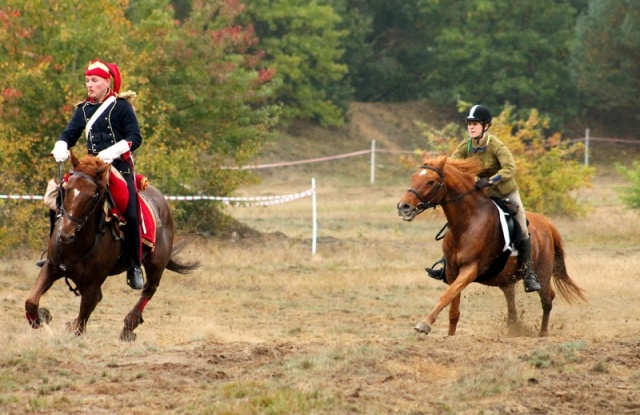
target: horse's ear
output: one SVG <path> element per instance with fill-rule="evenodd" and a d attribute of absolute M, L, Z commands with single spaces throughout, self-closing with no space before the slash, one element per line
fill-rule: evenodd
<path fill-rule="evenodd" d="M 99 178 L 101 185 L 105 186 L 108 180 L 109 172 L 109 170 L 111 166 L 110 162 L 109 164 L 104 164 L 100 166 L 96 169 L 96 174 Z"/>
<path fill-rule="evenodd" d="M 434 160 L 433 164 L 441 170 L 443 170 L 444 167 L 448 160 L 449 156 L 445 155 L 444 155 L 435 160 Z"/>
<path fill-rule="evenodd" d="M 79 160 L 78 159 L 74 154 L 72 150 L 69 150 L 71 161 L 74 168 L 79 164 Z"/>
<path fill-rule="evenodd" d="M 424 151 L 422 154 L 422 163 L 423 165 L 428 163 L 431 159 L 431 157 L 428 151 Z"/>

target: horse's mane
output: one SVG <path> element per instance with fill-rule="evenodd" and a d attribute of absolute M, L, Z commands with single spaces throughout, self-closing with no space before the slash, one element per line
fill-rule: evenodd
<path fill-rule="evenodd" d="M 448 168 L 452 168 L 473 178 L 479 173 L 484 170 L 484 167 L 481 160 L 475 157 L 472 157 L 464 159 L 455 159 L 445 155 L 430 159 L 424 159 L 423 164 L 431 165 L 445 172 Z"/>
<path fill-rule="evenodd" d="M 97 157 L 90 155 L 88 155 L 78 160 L 78 164 L 73 167 L 74 170 L 80 172 L 90 175 L 92 177 L 97 177 L 100 172 L 99 169 L 105 165 L 105 163 Z"/>

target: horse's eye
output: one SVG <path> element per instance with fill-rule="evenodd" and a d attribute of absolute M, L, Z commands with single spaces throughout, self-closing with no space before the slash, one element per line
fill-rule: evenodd
<path fill-rule="evenodd" d="M 435 184 L 435 180 L 429 180 L 427 184 L 430 186 L 433 186 Z"/>

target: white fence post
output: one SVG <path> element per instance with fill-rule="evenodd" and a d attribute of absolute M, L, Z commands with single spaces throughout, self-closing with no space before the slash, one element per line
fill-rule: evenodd
<path fill-rule="evenodd" d="M 370 182 L 372 185 L 375 181 L 375 161 L 376 141 L 372 139 L 371 156 L 371 167 L 370 178 Z"/>
<path fill-rule="evenodd" d="M 316 191 L 316 187 L 315 178 L 312 178 L 312 222 L 313 220 L 312 229 L 312 255 L 316 255 L 317 239 L 317 214 Z"/>
<path fill-rule="evenodd" d="M 585 166 L 589 166 L 589 139 L 590 131 L 588 127 L 585 132 L 585 147 L 584 162 Z"/>

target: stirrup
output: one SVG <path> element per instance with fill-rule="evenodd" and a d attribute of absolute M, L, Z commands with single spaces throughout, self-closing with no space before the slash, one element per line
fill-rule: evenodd
<path fill-rule="evenodd" d="M 141 268 L 138 266 L 131 266 L 127 271 L 127 283 L 132 289 L 136 290 L 140 290 L 144 288 L 144 280 L 142 274 Z"/>
<path fill-rule="evenodd" d="M 41 268 L 42 268 L 47 261 L 47 259 L 40 259 L 42 260 L 38 260 L 35 264 L 37 266 Z"/>
<path fill-rule="evenodd" d="M 425 268 L 425 270 L 429 276 L 430 277 L 436 279 L 436 280 L 445 281 L 445 266 L 446 266 L 444 257 L 434 263 L 431 268 Z M 442 268 L 436 269 L 437 264 L 443 264 Z"/>
<path fill-rule="evenodd" d="M 541 286 L 538 280 L 536 275 L 532 272 L 528 272 L 525 277 L 523 282 L 524 282 L 525 293 L 526 292 L 528 293 L 531 292 L 541 291 Z"/>

